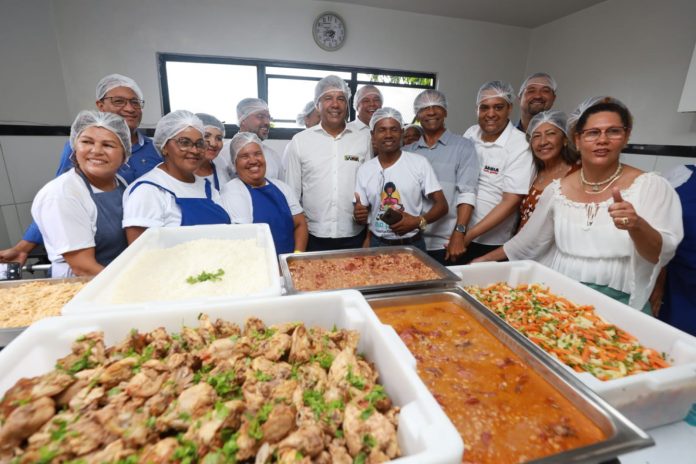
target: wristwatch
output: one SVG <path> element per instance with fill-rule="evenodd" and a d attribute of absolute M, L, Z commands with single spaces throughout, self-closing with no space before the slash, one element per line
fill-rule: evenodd
<path fill-rule="evenodd" d="M 464 224 L 456 224 L 454 231 L 458 232 L 463 233 L 465 234 L 467 230 L 467 226 Z"/>
<path fill-rule="evenodd" d="M 425 231 L 426 229 L 427 224 L 428 224 L 424 216 L 422 216 L 421 215 L 419 224 L 419 228 L 421 231 Z"/>

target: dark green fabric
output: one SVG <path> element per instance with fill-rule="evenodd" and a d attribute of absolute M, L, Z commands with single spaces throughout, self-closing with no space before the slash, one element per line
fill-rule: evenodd
<path fill-rule="evenodd" d="M 585 285 L 609 297 L 627 305 L 629 304 L 630 294 L 626 293 L 604 285 L 599 285 L 590 283 L 582 282 Z M 641 311 L 652 316 L 651 307 L 649 302 L 646 302 Z"/>

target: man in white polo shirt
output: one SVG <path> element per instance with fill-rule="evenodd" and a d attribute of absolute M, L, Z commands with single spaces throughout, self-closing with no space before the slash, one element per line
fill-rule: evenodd
<path fill-rule="evenodd" d="M 357 170 L 370 156 L 370 141 L 369 132 L 354 130 L 345 126 L 350 90 L 345 82 L 338 76 L 330 75 L 320 80 L 315 87 L 315 103 L 321 115 L 320 124 L 296 134 L 285 149 L 288 163 L 286 183 L 293 188 L 304 209 L 309 229 L 308 251 L 318 251 L 361 247 L 365 237 L 365 228 L 353 220 L 354 189 Z"/>
<path fill-rule="evenodd" d="M 519 204 L 528 192 L 533 174 L 533 158 L 524 134 L 515 128 L 509 119 L 514 99 L 513 87 L 500 81 L 491 81 L 484 84 L 479 90 L 477 97 L 478 124 L 469 128 L 464 135 L 475 143 L 480 162 L 481 170 L 479 174 L 476 204 L 465 237 L 466 252 L 463 261 L 468 262 L 498 247 L 511 238 L 517 225 Z"/>

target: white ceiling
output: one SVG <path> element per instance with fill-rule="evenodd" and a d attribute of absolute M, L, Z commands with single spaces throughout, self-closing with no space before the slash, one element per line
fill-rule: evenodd
<path fill-rule="evenodd" d="M 334 2 L 354 4 L 401 11 L 476 20 L 529 28 L 537 27 L 602 2 L 606 0 L 330 0 Z"/>

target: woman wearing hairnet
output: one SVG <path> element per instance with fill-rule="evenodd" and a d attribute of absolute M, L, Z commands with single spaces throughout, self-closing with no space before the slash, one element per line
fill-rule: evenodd
<path fill-rule="evenodd" d="M 125 191 L 124 198 L 123 228 L 130 244 L 149 227 L 164 227 L 209 224 L 230 224 L 230 218 L 220 204 L 219 193 L 212 186 L 211 181 L 194 175 L 203 161 L 203 151 L 205 147 L 204 135 L 205 131 L 202 121 L 190 111 L 178 110 L 164 116 L 157 124 L 154 136 L 154 144 L 164 158 L 164 162 L 140 178 Z"/>
<path fill-rule="evenodd" d="M 131 142 L 129 129 L 122 116 L 94 111 L 81 111 L 71 126 L 70 143 L 73 151 L 71 157 L 74 167 L 46 184 L 37 194 L 31 208 L 32 216 L 43 236 L 46 250 L 52 265 L 52 277 L 56 278 L 97 274 L 126 248 L 127 242 L 121 224 L 123 214 L 122 199 L 126 184 L 117 176 L 117 172 L 131 154 Z"/>
<path fill-rule="evenodd" d="M 225 164 L 219 156 L 220 151 L 222 150 L 225 133 L 225 127 L 218 119 L 211 115 L 204 113 L 196 113 L 196 115 L 202 122 L 205 128 L 204 139 L 206 144 L 203 154 L 204 159 L 197 171 L 194 173 L 198 176 L 209 180 L 217 191 L 220 191 L 221 187 L 228 182 L 230 178 L 225 168 Z"/>
<path fill-rule="evenodd" d="M 308 238 L 308 228 L 301 205 L 290 186 L 278 180 L 265 178 L 266 166 L 262 143 L 256 134 L 248 132 L 239 132 L 232 139 L 230 145 L 231 156 L 238 176 L 222 187 L 221 195 L 223 204 L 235 223 L 269 223 L 277 254 L 290 253 L 294 251 L 305 251 Z"/>

